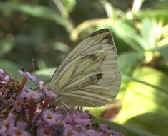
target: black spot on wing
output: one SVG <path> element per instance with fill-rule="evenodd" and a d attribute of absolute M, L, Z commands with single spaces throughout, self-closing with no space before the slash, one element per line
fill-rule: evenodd
<path fill-rule="evenodd" d="M 98 80 L 102 79 L 103 76 L 102 73 L 100 73 L 96 74 L 97 81 Z"/>

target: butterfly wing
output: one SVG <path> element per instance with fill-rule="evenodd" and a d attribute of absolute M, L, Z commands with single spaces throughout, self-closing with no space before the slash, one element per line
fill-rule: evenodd
<path fill-rule="evenodd" d="M 100 106 L 111 102 L 116 95 L 119 89 L 120 85 L 121 75 L 118 68 L 117 59 L 117 51 L 113 40 L 110 32 L 106 29 L 102 29 L 94 33 L 80 43 L 67 57 L 62 64 L 58 68 L 55 72 L 51 81 L 50 86 L 53 89 L 60 95 L 63 102 L 69 105 L 90 106 Z"/>

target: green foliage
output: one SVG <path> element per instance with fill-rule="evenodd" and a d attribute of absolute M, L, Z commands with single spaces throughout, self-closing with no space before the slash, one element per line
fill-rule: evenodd
<path fill-rule="evenodd" d="M 147 112 L 149 113 L 145 113 L 132 118 L 127 121 L 126 124 L 133 127 L 137 126 L 137 127 L 142 129 L 153 133 L 153 134 L 160 135 L 165 135 L 167 132 L 167 128 L 162 126 L 167 126 L 168 124 L 167 118 L 167 114 L 161 113 Z"/>
<path fill-rule="evenodd" d="M 76 0 L 64 0 L 62 1 L 64 5 L 66 10 L 69 12 L 71 12 L 73 9 L 76 3 Z"/>
<path fill-rule="evenodd" d="M 38 0 L 35 2 L 29 1 L 12 0 L 14 1 L 0 2 L 1 19 L 0 24 L 0 68 L 4 68 L 8 72 L 21 80 L 19 76 L 16 72 L 19 69 L 23 68 L 32 72 L 40 79 L 46 81 L 46 84 L 48 84 L 55 69 L 61 62 L 65 56 L 78 42 L 78 41 L 94 31 L 101 28 L 107 28 L 111 30 L 118 50 L 119 58 L 118 60 L 123 77 L 120 92 L 117 98 L 121 99 L 122 103 L 122 108 L 120 114 L 113 120 L 118 123 L 107 122 L 111 124 L 111 127 L 118 129 L 123 132 L 126 136 L 152 136 L 156 135 L 163 136 L 167 135 L 166 129 L 168 124 L 166 117 L 168 116 L 168 106 L 167 102 L 168 98 L 168 94 L 167 89 L 168 79 L 167 75 L 168 71 L 168 11 L 165 7 L 166 3 L 157 3 L 151 8 L 148 7 L 147 1 L 141 2 L 143 8 L 130 11 L 131 7 L 128 7 L 121 2 L 93 0 L 94 1 L 66 0 L 40 1 Z M 97 117 L 101 116 L 106 107 L 102 107 L 98 108 L 94 108 L 88 109 Z M 119 9 L 127 9 L 124 11 Z M 33 58 L 36 62 L 32 61 Z M 122 125 L 116 124 L 121 123 Z"/>
<path fill-rule="evenodd" d="M 140 53 L 143 49 L 139 46 L 138 47 L 138 42 L 142 40 L 138 33 L 138 31 L 134 26 L 133 27 L 131 23 L 130 25 L 130 22 L 123 20 L 118 20 L 120 21 L 115 21 L 113 25 L 113 28 L 111 25 L 112 30 L 117 36 L 118 37 L 124 41 L 126 43 L 132 48 L 136 51 L 140 51 Z"/>
<path fill-rule="evenodd" d="M 48 68 L 46 69 L 42 69 L 35 72 L 33 74 L 37 76 L 37 78 L 41 79 L 42 81 L 46 81 L 47 84 L 50 80 L 53 74 L 56 69 L 54 68 Z"/>
<path fill-rule="evenodd" d="M 2 57 L 6 54 L 11 51 L 12 47 L 12 45 L 10 41 L 1 41 L 0 44 L 1 45 L 0 48 L 0 57 Z"/>
<path fill-rule="evenodd" d="M 131 75 L 134 70 L 139 63 L 143 60 L 143 54 L 138 54 L 135 52 L 126 52 L 128 53 L 124 53 L 120 55 L 118 59 L 119 59 L 119 64 L 121 72 L 126 75 Z"/>
<path fill-rule="evenodd" d="M 168 56 L 167 52 L 168 50 L 168 46 L 166 45 L 164 46 L 163 46 L 158 49 L 160 53 L 161 56 L 167 61 L 168 60 Z"/>
<path fill-rule="evenodd" d="M 165 21 L 166 24 L 168 20 L 168 13 L 167 15 L 168 10 L 166 9 L 156 9 L 154 10 L 148 10 L 142 11 L 135 15 L 137 16 L 137 17 L 142 19 L 147 17 L 150 18 L 154 18 L 158 20 L 162 20 Z"/>
<path fill-rule="evenodd" d="M 57 23 L 65 26 L 68 25 L 66 20 L 63 19 L 65 18 L 63 18 L 52 9 L 50 8 L 44 7 L 37 5 L 38 6 L 23 4 L 10 3 L 6 2 L 0 2 L 0 8 L 1 10 L 5 9 L 5 11 L 8 10 L 16 11 L 20 12 L 25 13 L 31 16 L 42 18 L 54 21 L 58 22 Z"/>
<path fill-rule="evenodd" d="M 151 84 L 156 86 L 151 86 L 141 83 L 142 82 L 133 81 L 128 84 L 123 102 L 122 108 L 119 114 L 116 119 L 117 122 L 128 124 L 135 127 L 143 129 L 154 134 L 161 135 L 165 136 L 163 135 L 166 131 L 166 127 L 165 126 L 168 122 L 166 118 L 168 115 L 168 106 L 166 102 L 168 97 L 168 93 L 167 89 L 168 87 L 168 83 L 167 76 L 157 70 L 146 67 L 139 67 L 134 71 L 133 76 L 136 80 L 137 79 L 141 81 L 144 81 Z M 163 124 L 159 126 L 160 130 L 158 130 L 158 126 L 155 124 L 160 124 L 158 123 L 162 120 L 159 119 L 165 120 Z M 161 89 L 157 88 L 157 86 L 161 86 Z M 154 118 L 156 123 L 153 123 Z M 139 120 L 142 119 L 143 117 L 143 120 Z M 149 116 L 144 116 L 147 115 Z"/>
<path fill-rule="evenodd" d="M 0 67 L 6 70 L 6 72 L 7 72 L 13 75 L 13 77 L 16 73 L 17 70 L 18 72 L 19 66 L 13 62 L 9 61 L 10 60 L 1 59 L 0 62 Z"/>
<path fill-rule="evenodd" d="M 108 124 L 111 128 L 112 128 L 118 131 L 123 133 L 124 134 L 126 135 L 124 136 L 157 136 L 146 131 L 140 129 L 134 128 L 134 126 L 131 127 L 127 125 L 125 126 L 120 125 L 116 123 L 106 120 L 101 120 L 95 119 L 95 123 L 101 123 L 99 122 L 104 123 Z"/>

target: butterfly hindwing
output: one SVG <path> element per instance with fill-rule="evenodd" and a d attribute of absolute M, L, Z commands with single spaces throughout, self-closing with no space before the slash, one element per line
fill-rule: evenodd
<path fill-rule="evenodd" d="M 120 80 L 121 76 L 118 68 L 117 59 L 117 51 L 109 31 L 105 29 L 99 31 L 94 33 L 80 43 L 67 57 L 59 67 L 54 74 L 51 82 L 49 86 L 57 92 L 57 93 L 61 95 L 63 102 L 69 105 L 95 106 L 100 106 L 110 102 L 117 93 L 120 86 Z"/>

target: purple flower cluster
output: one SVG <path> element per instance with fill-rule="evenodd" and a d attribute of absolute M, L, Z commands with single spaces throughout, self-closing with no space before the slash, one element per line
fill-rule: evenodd
<path fill-rule="evenodd" d="M 25 83 L 28 79 L 34 82 L 37 80 L 36 77 L 27 72 L 19 71 L 20 74 L 23 75 L 23 80 L 21 84 L 15 79 L 13 79 L 8 75 L 3 71 L 5 70 L 0 69 L 0 136 L 124 136 L 124 135 L 111 129 L 105 124 L 99 124 L 96 128 L 93 122 L 93 116 L 87 111 L 82 111 L 73 109 L 68 109 L 60 107 L 56 105 L 57 94 L 44 86 L 44 82 L 40 80 L 36 89 L 26 88 Z"/>

